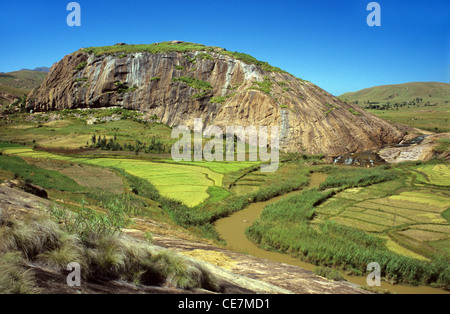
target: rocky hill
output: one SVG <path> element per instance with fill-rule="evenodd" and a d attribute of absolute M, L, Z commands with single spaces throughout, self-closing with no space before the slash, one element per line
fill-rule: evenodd
<path fill-rule="evenodd" d="M 204 126 L 213 125 L 224 127 L 230 125 L 251 126 L 280 126 L 282 149 L 289 151 L 336 156 L 345 153 L 378 148 L 385 144 L 396 143 L 403 139 L 404 133 L 383 120 L 353 105 L 345 103 L 317 86 L 245 54 L 226 51 L 225 49 L 175 41 L 148 45 L 133 45 L 119 44 L 114 46 L 82 49 L 65 57 L 51 68 L 50 72 L 42 84 L 28 95 L 27 110 L 45 111 L 75 108 L 95 108 L 116 106 L 145 112 L 150 116 L 156 115 L 159 121 L 170 126 L 185 125 L 192 129 L 194 118 L 203 118 Z"/>

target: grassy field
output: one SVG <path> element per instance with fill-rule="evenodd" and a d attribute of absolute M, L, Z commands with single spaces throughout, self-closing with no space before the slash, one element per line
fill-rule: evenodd
<path fill-rule="evenodd" d="M 0 93 L 4 93 L 12 96 L 16 98 L 20 98 L 29 93 L 30 90 L 22 89 L 0 84 Z M 12 101 L 0 97 L 0 105 L 9 105 L 11 102 Z"/>
<path fill-rule="evenodd" d="M 28 70 L 20 70 L 22 71 L 17 71 L 5 73 L 0 73 L 0 84 L 16 88 L 25 89 L 30 90 L 39 86 L 48 74 L 45 72 L 36 71 Z"/>
<path fill-rule="evenodd" d="M 111 110 L 108 111 L 98 110 L 91 113 L 79 110 L 75 110 L 71 112 L 57 112 L 52 115 L 43 113 L 33 114 L 31 121 L 24 121 L 28 115 L 17 115 L 15 118 L 16 123 L 10 125 L 2 126 L 2 140 L 7 141 L 11 140 L 18 142 L 50 148 L 71 149 L 79 149 L 79 148 L 93 145 L 92 137 L 111 139 L 115 138 L 122 146 L 129 145 L 136 145 L 136 139 L 139 139 L 144 144 L 148 146 L 153 138 L 158 138 L 168 149 L 177 139 L 171 139 L 171 129 L 167 126 L 156 123 L 148 124 L 141 123 L 137 120 L 125 118 L 121 118 L 121 111 L 115 112 Z M 102 119 L 110 118 L 115 117 L 120 118 L 120 121 L 111 121 L 107 123 L 102 122 Z M 87 124 L 88 119 L 98 119 L 100 122 L 93 124 Z M 60 120 L 52 120 L 52 116 L 63 118 Z"/>
<path fill-rule="evenodd" d="M 183 226 L 199 228 L 204 236 L 217 237 L 211 224 L 217 219 L 239 210 L 251 203 L 265 200 L 303 187 L 307 184 L 310 171 L 322 171 L 330 174 L 318 190 L 308 190 L 267 207 L 260 219 L 249 229 L 249 236 L 265 248 L 289 253 L 309 262 L 328 267 L 341 268 L 356 274 L 364 273 L 363 267 L 373 256 L 383 264 L 384 276 L 396 282 L 431 284 L 438 287 L 448 287 L 448 270 L 442 265 L 442 260 L 448 260 L 448 247 L 450 236 L 450 226 L 448 222 L 449 194 L 448 165 L 438 162 L 423 163 L 366 169 L 320 165 L 310 166 L 308 160 L 292 160 L 283 163 L 278 172 L 265 174 L 258 173 L 258 165 L 242 165 L 242 169 L 233 164 L 219 164 L 208 167 L 209 163 L 190 163 L 184 164 L 152 162 L 147 160 L 116 158 L 91 158 L 56 155 L 13 144 L 1 144 L 3 170 L 21 173 L 47 188 L 56 188 L 68 191 L 85 193 L 85 188 L 96 184 L 87 178 L 87 182 L 75 182 L 76 176 L 71 171 L 64 173 L 72 162 L 72 167 L 95 167 L 108 172 L 108 168 L 121 170 L 128 184 L 127 188 L 136 189 L 136 194 L 157 201 L 175 222 Z M 233 188 L 238 185 L 254 187 L 254 192 L 239 195 L 233 192 Z M 138 210 L 136 204 L 126 207 L 129 213 L 143 214 L 142 210 Z M 56 182 L 70 182 L 55 187 L 50 184 Z M 47 168 L 44 176 L 36 166 Z M 60 162 L 65 165 L 47 165 L 52 161 Z M 42 176 L 49 179 L 43 182 L 36 179 Z M 145 182 L 150 182 L 156 187 L 157 191 L 151 185 L 147 187 Z M 172 198 L 184 201 L 177 204 Z"/>
<path fill-rule="evenodd" d="M 80 185 L 89 189 L 96 189 L 115 194 L 120 194 L 124 192 L 124 183 L 120 177 L 113 171 L 99 167 L 94 167 L 86 165 L 69 162 L 60 161 L 52 159 L 45 159 L 27 158 L 26 162 L 39 168 L 57 171 L 66 176 L 72 179 Z"/>
<path fill-rule="evenodd" d="M 450 104 L 446 104 L 433 107 L 428 107 L 410 108 L 398 110 L 374 110 L 368 109 L 369 112 L 383 119 L 390 121 L 433 132 L 450 132 Z"/>
<path fill-rule="evenodd" d="M 210 197 L 208 190 L 211 187 L 215 186 L 220 188 L 222 185 L 223 173 L 231 172 L 240 169 L 248 167 L 249 163 L 218 163 L 218 166 L 211 163 L 204 162 L 184 164 L 168 163 L 159 163 L 136 159 L 114 158 L 81 158 L 58 155 L 40 151 L 35 151 L 29 148 L 21 147 L 7 147 L 3 149 L 4 154 L 24 158 L 33 158 L 41 160 L 49 159 L 52 160 L 59 160 L 111 168 L 121 169 L 135 176 L 149 181 L 157 188 L 161 195 L 178 200 L 190 207 L 198 205 Z M 219 169 L 221 173 L 212 171 L 209 167 L 215 169 Z"/>
<path fill-rule="evenodd" d="M 46 170 L 27 163 L 22 159 L 17 157 L 12 156 L 0 155 L 0 169 L 16 176 L 19 176 L 25 180 L 46 188 L 72 192 L 81 192 L 86 190 L 78 184 L 72 179 L 65 175 L 57 171 L 51 170 Z"/>
<path fill-rule="evenodd" d="M 101 204 L 115 197 L 108 194 L 96 193 L 88 193 L 100 190 L 96 188 L 88 192 L 85 188 L 96 183 L 89 175 L 83 181 L 80 177 L 84 173 L 74 174 L 75 169 L 83 168 L 86 172 L 92 167 L 100 168 L 99 174 L 103 176 L 108 169 L 112 169 L 122 177 L 125 189 L 159 204 L 173 221 L 182 226 L 199 228 L 204 236 L 218 238 L 212 224 L 215 219 L 228 215 L 233 212 L 242 209 L 250 203 L 259 201 L 297 189 L 308 182 L 307 177 L 309 171 L 305 168 L 299 169 L 295 166 L 282 167 L 279 173 L 272 174 L 269 180 L 257 191 L 249 195 L 235 196 L 229 189 L 229 185 L 244 173 L 259 169 L 259 163 L 250 162 L 221 162 L 213 163 L 203 162 L 175 163 L 171 161 L 161 162 L 153 162 L 145 159 L 114 157 L 80 157 L 49 153 L 44 151 L 37 151 L 27 147 L 15 144 L 1 143 L 0 148 L 5 158 L 14 158 L 26 165 L 38 166 L 44 168 L 46 172 L 57 169 L 61 175 L 70 179 L 78 186 L 85 195 L 89 202 Z M 81 200 L 75 196 L 67 195 L 57 190 L 51 190 L 51 196 L 58 199 L 70 198 L 72 203 Z M 136 206 L 131 206 L 124 204 L 128 211 L 136 212 Z M 21 174 L 21 169 L 16 167 L 15 172 Z M 43 184 L 43 188 L 54 188 L 49 185 Z M 151 208 L 159 205 L 151 203 Z M 268 184 L 276 181 L 277 185 Z M 117 188 L 118 184 L 111 183 Z M 36 185 L 40 181 L 33 181 Z M 81 182 L 79 186 L 75 181 Z"/>
<path fill-rule="evenodd" d="M 358 101 L 361 106 L 366 101 L 377 102 L 381 104 L 389 102 L 392 104 L 405 102 L 415 100 L 413 99 L 422 98 L 426 102 L 441 104 L 450 99 L 450 84 L 438 82 L 410 82 L 412 83 L 385 85 L 373 87 L 354 92 L 351 92 L 343 94 L 339 97 L 349 102 Z"/>
<path fill-rule="evenodd" d="M 355 92 L 346 93 L 338 97 L 345 101 L 356 104 L 381 118 L 413 127 L 433 132 L 446 132 L 450 131 L 449 123 L 450 115 L 450 84 L 437 82 L 413 82 L 411 83 L 379 86 L 365 89 Z"/>
<path fill-rule="evenodd" d="M 308 190 L 266 208 L 261 218 L 249 231 L 249 236 L 262 247 L 287 253 L 316 264 L 361 274 L 369 259 L 376 258 L 383 263 L 386 277 L 396 282 L 433 284 L 439 287 L 447 287 L 449 274 L 445 264 L 449 261 L 450 233 L 450 209 L 449 198 L 450 172 L 448 163 L 436 160 L 425 163 L 418 162 L 372 168 L 360 168 L 325 165 L 319 156 L 283 155 L 280 167 L 276 173 L 260 173 L 260 163 L 248 162 L 174 162 L 165 154 L 151 154 L 143 152 L 102 150 L 93 146 L 92 138 L 114 140 L 123 146 L 136 143 L 136 137 L 149 146 L 152 138 L 157 138 L 169 147 L 174 140 L 170 138 L 171 128 L 157 123 L 144 123 L 135 114 L 116 110 L 98 110 L 86 111 L 74 110 L 49 114 L 12 115 L 10 124 L 0 126 L 2 140 L 28 144 L 28 146 L 8 143 L 0 143 L 0 179 L 13 178 L 14 174 L 23 179 L 42 186 L 49 191 L 50 198 L 75 211 L 80 210 L 80 201 L 84 199 L 102 210 L 107 210 L 107 205 L 117 202 L 127 214 L 141 216 L 150 215 L 153 219 L 173 222 L 201 236 L 219 240 L 213 224 L 216 220 L 240 210 L 252 203 L 266 200 L 307 186 L 311 172 L 325 172 L 329 175 L 317 190 Z M 101 120 L 121 116 L 120 120 L 105 122 Z M 93 124 L 86 123 L 93 118 L 98 120 Z"/>
<path fill-rule="evenodd" d="M 119 169 L 123 170 L 131 174 L 152 182 L 163 196 L 178 200 L 191 207 L 200 204 L 219 190 L 210 187 L 222 188 L 223 175 L 260 163 L 250 162 L 174 162 L 168 153 L 171 147 L 178 139 L 171 139 L 171 128 L 158 123 L 143 123 L 141 114 L 121 109 L 107 109 L 103 110 L 64 110 L 50 114 L 40 113 L 31 115 L 25 114 L 17 114 L 10 117 L 14 123 L 1 126 L 2 136 L 2 141 L 12 141 L 63 153 L 67 150 L 76 150 L 85 156 L 101 157 L 105 158 L 80 158 L 40 151 L 34 151 L 24 147 L 17 147 L 5 153 L 22 157 L 38 159 L 52 159 Z M 108 151 L 98 149 L 93 150 L 100 141 L 120 145 L 121 150 Z M 147 149 L 155 140 L 164 147 L 158 156 L 146 154 Z M 94 120 L 98 123 L 87 123 Z"/>

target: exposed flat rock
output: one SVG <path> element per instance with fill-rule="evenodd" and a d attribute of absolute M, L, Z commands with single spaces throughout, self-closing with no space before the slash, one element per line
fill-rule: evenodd
<path fill-rule="evenodd" d="M 331 281 L 313 274 L 312 272 L 299 267 L 259 258 L 210 245 L 197 242 L 190 242 L 166 236 L 154 235 L 154 243 L 161 246 L 177 250 L 188 255 L 191 251 L 200 250 L 204 252 L 216 252 L 223 254 L 221 261 L 227 265 L 228 272 L 234 275 L 227 276 L 227 280 L 235 283 L 239 283 L 245 286 L 245 280 L 242 280 L 242 276 L 272 285 L 282 289 L 270 288 L 270 286 L 260 285 L 259 289 L 261 293 L 280 293 L 309 294 L 355 294 L 368 293 L 367 291 L 360 289 L 347 282 L 341 282 Z M 258 291 L 258 287 L 251 285 L 245 287 Z M 205 260 L 208 260 L 208 254 L 205 253 L 206 256 Z M 197 254 L 194 254 L 199 258 L 203 258 Z"/>
<path fill-rule="evenodd" d="M 434 153 L 433 148 L 437 145 L 436 141 L 442 138 L 450 139 L 450 133 L 442 133 L 440 134 L 430 135 L 426 137 L 420 144 L 415 144 L 407 146 L 401 147 L 391 147 L 383 148 L 378 152 L 379 156 L 389 163 L 396 163 L 408 161 L 426 161 L 438 155 Z M 438 156 L 438 157 L 446 159 L 450 158 L 449 154 L 444 153 L 444 154 Z"/>

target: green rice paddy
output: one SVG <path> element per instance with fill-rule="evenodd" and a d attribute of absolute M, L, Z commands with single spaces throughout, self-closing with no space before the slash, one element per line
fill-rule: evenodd
<path fill-rule="evenodd" d="M 415 177 L 415 180 L 405 180 L 406 177 L 361 188 L 351 188 L 338 193 L 316 208 L 319 214 L 315 221 L 317 223 L 328 220 L 344 225 L 357 228 L 377 235 L 387 240 L 386 244 L 388 248 L 400 254 L 420 259 L 428 259 L 438 252 L 445 253 L 449 249 L 442 249 L 444 241 L 450 241 L 450 228 L 444 214 L 450 206 L 450 201 L 448 189 L 450 182 L 448 165 L 442 164 L 427 164 L 411 168 L 407 174 Z"/>
<path fill-rule="evenodd" d="M 192 207 L 200 204 L 210 197 L 208 190 L 211 187 L 221 187 L 224 174 L 233 171 L 248 167 L 254 163 L 244 162 L 224 163 L 192 162 L 188 163 L 162 162 L 154 162 L 136 159 L 116 158 L 81 158 L 59 155 L 40 151 L 36 151 L 29 148 L 13 146 L 14 147 L 3 147 L 4 154 L 25 158 L 53 159 L 100 166 L 104 167 L 121 169 L 132 175 L 149 181 L 157 188 L 161 195 L 170 198 L 181 201 L 187 206 Z"/>

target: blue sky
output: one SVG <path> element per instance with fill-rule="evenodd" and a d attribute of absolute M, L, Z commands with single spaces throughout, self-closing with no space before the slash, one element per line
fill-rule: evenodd
<path fill-rule="evenodd" d="M 175 40 L 180 40 L 223 47 L 229 50 L 244 52 L 316 84 L 335 95 L 378 85 L 402 83 L 414 81 L 431 81 L 450 82 L 450 1 L 446 0 L 383 0 L 377 1 L 381 7 L 381 27 L 369 27 L 366 22 L 368 0 L 297 0 L 293 1 L 241 0 L 208 0 L 131 0 L 127 1 L 83 0 L 76 1 L 81 5 L 81 27 L 69 27 L 66 23 L 68 0 L 46 0 L 18 1 L 3 1 L 0 22 L 0 71 L 5 72 L 41 66 L 50 66 L 68 54 L 82 47 L 111 45 L 120 42 L 133 44 Z"/>

